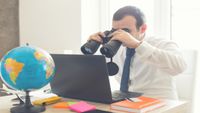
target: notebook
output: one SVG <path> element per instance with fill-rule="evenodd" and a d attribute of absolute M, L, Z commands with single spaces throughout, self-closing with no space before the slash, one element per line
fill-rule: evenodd
<path fill-rule="evenodd" d="M 56 72 L 54 78 L 50 83 L 51 88 L 53 93 L 57 94 L 57 95 L 62 97 L 78 99 L 96 102 L 105 103 L 110 103 L 122 100 L 125 98 L 136 97 L 141 96 L 141 93 L 132 92 L 124 93 L 117 91 L 112 95 L 109 80 L 107 67 L 105 57 L 101 55 L 83 55 L 55 54 L 51 54 L 52 57 L 55 63 L 56 68 Z"/>

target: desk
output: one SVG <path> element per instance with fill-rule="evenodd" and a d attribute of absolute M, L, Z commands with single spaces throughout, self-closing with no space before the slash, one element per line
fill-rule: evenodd
<path fill-rule="evenodd" d="M 187 103 L 182 101 L 165 100 L 166 104 L 166 106 L 160 108 L 153 111 L 147 113 L 186 113 Z M 9 96 L 4 96 L 0 97 L 0 113 L 10 113 L 10 109 L 12 106 L 13 102 L 11 102 L 11 99 L 15 98 L 16 96 L 11 95 Z M 41 112 L 44 113 L 76 113 L 71 111 L 70 111 L 66 109 L 58 109 L 52 108 L 52 105 L 48 105 L 45 112 Z M 87 102 L 89 103 L 96 106 L 98 110 L 99 109 L 109 111 L 111 111 L 115 113 L 125 113 L 123 112 L 116 111 L 114 110 L 110 110 L 110 105 L 106 104 L 91 102 Z M 72 99 L 64 99 L 62 100 L 73 101 L 78 101 L 80 100 Z"/>

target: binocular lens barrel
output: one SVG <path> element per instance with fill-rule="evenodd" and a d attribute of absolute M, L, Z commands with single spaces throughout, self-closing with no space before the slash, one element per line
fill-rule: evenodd
<path fill-rule="evenodd" d="M 109 58 L 113 57 L 117 52 L 120 46 L 121 46 L 121 42 L 116 40 L 112 40 L 110 41 L 104 45 L 103 46 L 100 50 L 100 52 L 104 55 Z"/>
<path fill-rule="evenodd" d="M 99 48 L 100 44 L 99 42 L 93 40 L 89 40 L 88 42 L 84 44 L 81 48 L 82 53 L 87 54 L 94 54 L 97 50 Z"/>

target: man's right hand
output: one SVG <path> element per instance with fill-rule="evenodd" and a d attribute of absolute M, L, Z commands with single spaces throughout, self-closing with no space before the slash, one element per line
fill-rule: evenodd
<path fill-rule="evenodd" d="M 98 42 L 103 43 L 102 37 L 105 37 L 105 34 L 102 32 L 98 32 L 89 36 L 88 40 L 94 40 Z"/>

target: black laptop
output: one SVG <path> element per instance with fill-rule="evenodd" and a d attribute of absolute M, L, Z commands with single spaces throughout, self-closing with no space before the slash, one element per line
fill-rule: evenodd
<path fill-rule="evenodd" d="M 53 94 L 54 93 L 62 97 L 79 99 L 96 102 L 105 103 L 110 103 L 122 100 L 126 98 L 141 96 L 141 93 L 130 92 L 124 93 L 117 91 L 112 96 L 109 80 L 105 57 L 101 55 L 80 55 L 58 54 L 51 54 L 54 60 L 56 68 L 56 72 L 54 78 L 50 83 Z"/>

